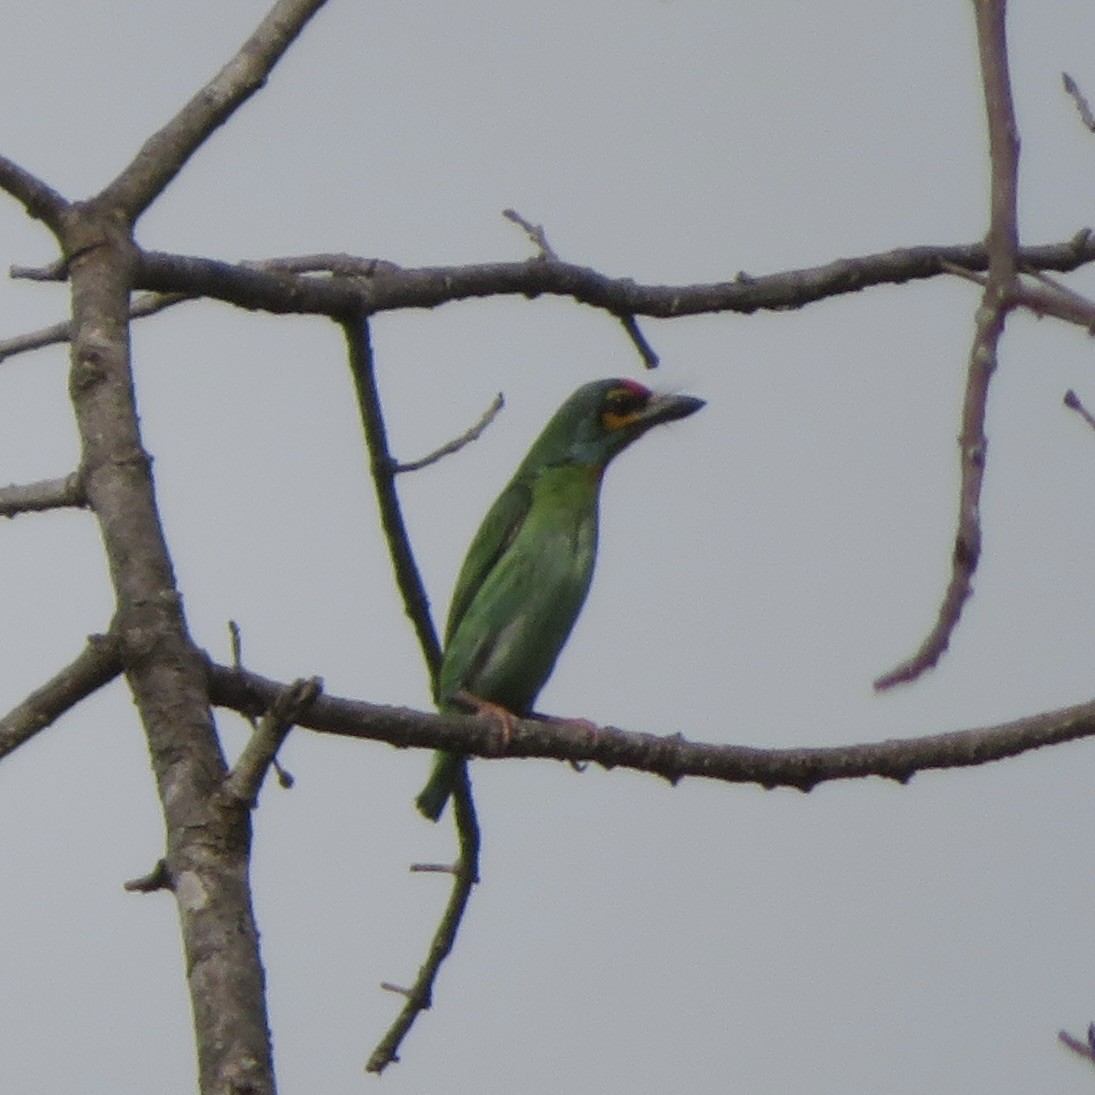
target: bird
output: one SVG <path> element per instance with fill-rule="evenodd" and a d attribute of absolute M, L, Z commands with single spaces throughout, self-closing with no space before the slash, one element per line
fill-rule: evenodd
<path fill-rule="evenodd" d="M 704 400 L 681 394 L 657 394 L 631 379 L 597 379 L 578 388 L 556 411 L 482 521 L 459 571 L 449 610 L 436 689 L 437 705 L 442 712 L 470 711 L 498 716 L 507 737 L 515 718 L 528 716 L 576 621 L 590 587 L 597 550 L 599 501 L 604 471 L 615 456 L 656 425 L 689 416 L 705 405 Z M 423 816 L 437 822 L 458 781 L 466 778 L 466 757 L 438 751 L 427 784 L 415 801 Z"/>

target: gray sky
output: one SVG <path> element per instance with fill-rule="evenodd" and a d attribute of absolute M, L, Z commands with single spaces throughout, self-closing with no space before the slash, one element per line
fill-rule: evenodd
<path fill-rule="evenodd" d="M 400 484 L 438 617 L 475 524 L 550 412 L 582 381 L 624 374 L 707 398 L 703 414 L 650 435 L 608 473 L 600 565 L 589 604 L 538 706 L 632 728 L 764 746 L 848 743 L 980 725 L 1091 698 L 1095 438 L 1060 402 L 1067 386 L 1095 404 L 1090 344 L 1077 330 L 1019 315 L 1010 320 L 990 405 L 984 558 L 972 601 L 941 668 L 916 685 L 878 698 L 869 682 L 914 648 L 936 613 L 953 535 L 957 417 L 976 290 L 944 281 L 861 293 L 795 313 L 643 323 L 665 366 L 649 379 L 613 320 L 562 300 L 478 302 L 377 319 L 373 331 L 396 455 L 412 459 L 461 431 L 503 390 L 508 408 L 477 446 Z M 1089 870 L 1093 744 L 1079 743 L 978 770 L 917 776 L 906 789 L 872 781 L 772 793 L 533 762 L 480 762 L 473 767 L 485 838 L 481 887 L 434 999 L 382 1083 L 389 1092 L 883 1092 L 1082 1092 L 1093 1077 L 1054 1040 L 1095 1018 L 1095 883 Z M 901 245 L 975 240 L 986 228 L 987 169 L 970 4 L 566 1 L 550 5 L 335 2 L 315 20 L 264 90 L 201 152 L 138 229 L 143 245 L 233 259 L 338 249 L 410 265 L 524 258 L 529 244 L 499 213 L 509 205 L 543 225 L 563 258 L 645 281 L 688 283 L 793 268 Z M 199 642 L 224 659 L 229 616 L 243 625 L 247 664 L 271 677 L 321 673 L 332 693 L 425 707 L 426 678 L 389 581 L 340 340 L 330 325 L 194 303 L 138 325 L 134 340 L 142 417 L 189 618 Z M 114 685 L 0 766 L 0 1075 L 12 1092 L 190 1092 L 193 1049 L 172 902 L 121 892 L 161 854 L 162 830 L 140 730 L 123 687 Z M 361 1066 L 400 1003 L 376 985 L 411 981 L 445 898 L 445 879 L 407 874 L 408 863 L 447 859 L 453 837 L 412 810 L 428 757 L 298 732 L 282 754 L 299 781 L 291 793 L 268 788 L 256 817 L 256 890 L 282 1091 L 358 1092 L 377 1083 Z M 96 191 L 249 34 L 266 1 L 83 4 L 11 2 L 0 51 L 0 149 L 73 198 Z M 1013 5 L 1010 28 L 1023 157 L 1022 238 L 1054 242 L 1089 224 L 1095 147 L 1059 86 L 1063 68 L 1095 94 L 1095 7 L 1081 0 Z M 21 518 L 0 528 L 4 710 L 78 652 L 86 634 L 108 627 L 111 601 L 92 517 L 70 513 Z M 0 365 L 0 482 L 66 474 L 77 457 L 61 349 Z M 0 333 L 16 333 L 61 317 L 64 288 L 0 282 Z M 9 201 L 0 201 L 0 262 L 30 264 L 54 257 L 50 239 Z M 218 719 L 233 750 L 245 739 L 235 716 Z"/>

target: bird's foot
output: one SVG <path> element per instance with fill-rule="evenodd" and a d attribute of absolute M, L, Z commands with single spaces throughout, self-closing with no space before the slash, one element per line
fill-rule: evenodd
<path fill-rule="evenodd" d="M 466 690 L 462 689 L 456 693 L 455 698 L 468 707 L 476 715 L 480 717 L 492 717 L 498 721 L 500 729 L 500 742 L 498 753 L 505 753 L 513 737 L 514 730 L 518 717 L 515 713 L 500 705 L 474 695 Z"/>
<path fill-rule="evenodd" d="M 527 717 L 541 721 L 553 723 L 582 732 L 588 735 L 591 745 L 596 746 L 600 739 L 600 726 L 589 719 L 578 717 L 562 717 L 533 712 Z M 568 762 L 575 771 L 582 772 L 588 765 L 588 761 L 569 760 Z"/>

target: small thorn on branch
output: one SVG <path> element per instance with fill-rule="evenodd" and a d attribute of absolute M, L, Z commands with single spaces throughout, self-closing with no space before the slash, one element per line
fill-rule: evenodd
<path fill-rule="evenodd" d="M 167 866 L 166 860 L 161 858 L 147 875 L 123 883 L 123 889 L 128 892 L 150 893 L 163 889 L 171 889 L 170 875 Z"/>
<path fill-rule="evenodd" d="M 1063 402 L 1065 406 L 1077 412 L 1084 421 L 1093 429 L 1095 429 L 1095 416 L 1092 415 L 1083 404 L 1073 389 L 1068 389 L 1063 398 Z"/>

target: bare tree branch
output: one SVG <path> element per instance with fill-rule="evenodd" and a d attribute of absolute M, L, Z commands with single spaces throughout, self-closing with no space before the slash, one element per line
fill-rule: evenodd
<path fill-rule="evenodd" d="M 560 295 L 612 312 L 661 318 L 727 312 L 747 314 L 760 310 L 787 310 L 870 287 L 930 278 L 945 272 L 944 263 L 974 271 L 988 270 L 988 251 L 984 243 L 916 246 L 834 261 L 822 266 L 760 276 L 740 275 L 731 281 L 675 286 L 642 285 L 629 278 L 611 278 L 592 269 L 559 261 L 531 259 L 521 263 L 495 263 L 442 267 L 403 268 L 377 260 L 356 260 L 376 273 L 363 279 L 303 277 L 205 258 L 144 251 L 138 257 L 134 280 L 135 288 L 209 296 L 244 308 L 282 314 L 322 314 L 337 318 L 357 311 L 368 314 L 408 308 L 432 308 L 449 302 L 498 295 Z M 1022 248 L 1017 258 L 1026 269 L 1068 272 L 1095 261 L 1095 238 L 1086 228 L 1067 241 Z"/>
<path fill-rule="evenodd" d="M 6 756 L 88 696 L 117 677 L 122 670 L 116 643 L 109 635 L 91 635 L 84 649 L 76 659 L 0 719 L 0 758 Z"/>
<path fill-rule="evenodd" d="M 480 833 L 466 767 L 462 767 L 452 797 L 458 843 L 458 859 L 452 869 L 454 880 L 450 897 L 423 964 L 411 988 L 402 990 L 390 985 L 383 986 L 406 995 L 406 1002 L 393 1024 L 377 1045 L 366 1064 L 366 1071 L 379 1074 L 390 1064 L 398 1060 L 398 1049 L 419 1014 L 431 1006 L 433 987 L 441 965 L 451 951 L 464 916 L 472 888 L 478 881 Z"/>
<path fill-rule="evenodd" d="M 370 467 L 380 511 L 381 521 L 405 611 L 413 624 L 427 668 L 432 690 L 435 694 L 441 660 L 441 648 L 432 622 L 427 594 L 415 561 L 395 487 L 396 462 L 391 456 L 377 385 L 368 322 L 362 315 L 344 321 L 343 327 L 348 347 L 348 356 L 370 459 Z"/>
<path fill-rule="evenodd" d="M 991 166 L 991 220 L 987 243 L 989 266 L 982 302 L 976 317 L 959 438 L 961 475 L 958 526 L 952 557 L 952 573 L 934 626 L 913 655 L 874 682 L 877 690 L 914 680 L 937 663 L 947 647 L 971 591 L 982 548 L 980 501 L 988 445 L 985 422 L 989 386 L 997 365 L 997 349 L 1008 311 L 1014 307 L 1018 265 L 1017 190 L 1019 143 L 1010 86 L 1005 28 L 1006 0 L 974 0 L 989 136 Z"/>
<path fill-rule="evenodd" d="M 512 208 L 508 208 L 503 211 L 503 216 L 523 229 L 528 237 L 539 249 L 537 259 L 546 261 L 558 259 L 558 255 L 547 239 L 546 232 L 542 225 L 533 224 Z M 626 313 L 618 316 L 625 331 L 637 349 L 646 368 L 655 368 L 659 363 L 659 358 L 641 331 L 633 313 Z"/>
<path fill-rule="evenodd" d="M 0 488 L 0 516 L 11 517 L 21 513 L 38 512 L 58 508 L 84 508 L 87 504 L 79 472 L 75 472 L 63 478 L 39 481 L 26 484 L 14 484 Z"/>
<path fill-rule="evenodd" d="M 151 293 L 133 306 L 131 317 L 147 316 L 184 300 L 205 296 L 244 308 L 280 314 L 321 314 L 337 319 L 360 311 L 367 314 L 413 307 L 436 307 L 446 303 L 495 295 L 562 295 L 614 313 L 666 318 L 728 311 L 747 314 L 760 310 L 785 310 L 878 285 L 903 283 L 950 273 L 972 278 L 988 268 L 987 248 L 982 244 L 909 247 L 832 262 L 823 266 L 715 283 L 678 286 L 641 285 L 628 278 L 610 278 L 591 269 L 557 261 L 530 260 L 526 262 L 404 269 L 389 261 L 338 254 L 324 254 L 229 263 L 213 259 L 156 252 L 138 253 L 134 285 Z M 1095 261 L 1095 238 L 1086 228 L 1065 242 L 1021 248 L 1018 258 L 1025 270 L 1068 272 Z M 0 341 L 0 358 L 66 340 L 70 334 L 68 322 Z M 1029 288 L 1020 292 L 1020 301 L 1038 312 L 1088 326 L 1082 315 Z M 330 277 L 298 276 L 329 272 Z"/>
<path fill-rule="evenodd" d="M 222 795 L 236 800 L 250 808 L 256 803 L 261 786 L 267 772 L 275 762 L 278 751 L 302 711 L 312 703 L 321 690 L 322 684 L 318 677 L 298 679 L 279 695 L 256 728 L 233 769 L 223 782 Z"/>
<path fill-rule="evenodd" d="M 1093 113 L 1090 105 L 1076 82 L 1068 72 L 1062 72 L 1062 81 L 1065 90 L 1073 100 L 1082 122 L 1090 131 L 1095 132 L 1095 113 Z"/>
<path fill-rule="evenodd" d="M 1058 1031 L 1058 1039 L 1068 1048 L 1080 1056 L 1084 1057 L 1089 1063 L 1095 1062 L 1095 1023 L 1091 1023 L 1088 1028 L 1086 1039 L 1079 1039 L 1064 1030 Z"/>
<path fill-rule="evenodd" d="M 504 406 L 504 394 L 499 392 L 479 420 L 460 435 L 427 455 L 415 461 L 397 463 L 393 469 L 394 474 L 399 474 L 421 470 L 459 451 L 464 447 L 478 439 Z"/>
<path fill-rule="evenodd" d="M 100 193 L 96 200 L 105 207 L 122 210 L 131 224 L 169 184 L 203 142 L 264 84 L 273 67 L 303 29 L 308 20 L 323 6 L 324 0 L 278 0 L 248 40 L 222 70 L 194 96 L 171 121 L 150 137 L 122 173 Z"/>
<path fill-rule="evenodd" d="M 766 788 L 785 786 L 807 791 L 822 782 L 878 776 L 906 783 L 917 771 L 975 766 L 1016 756 L 1034 749 L 1095 736 L 1095 700 L 1088 703 L 989 726 L 906 739 L 836 747 L 777 749 L 692 742 L 677 734 L 663 736 L 599 726 L 594 733 L 575 720 L 522 719 L 514 722 L 513 736 L 506 746 L 505 757 L 539 757 L 571 762 L 589 761 L 607 768 L 622 767 L 659 775 L 674 783 L 687 776 L 737 783 L 756 783 Z M 423 712 L 324 695 L 299 716 L 298 726 L 316 731 L 385 742 L 400 747 L 430 748 L 483 757 L 499 757 L 497 719 Z M 216 705 L 247 713 L 263 712 L 286 686 L 253 673 L 208 663 L 210 697 Z"/>
<path fill-rule="evenodd" d="M 0 156 L 0 187 L 23 205 L 29 216 L 42 221 L 55 232 L 59 231 L 62 219 L 69 207 L 67 200 L 41 180 L 7 158 Z"/>
<path fill-rule="evenodd" d="M 1021 271 L 1040 284 L 1034 285 L 1017 278 L 1014 287 L 1014 306 L 1026 308 L 1039 317 L 1050 316 L 1085 329 L 1089 335 L 1095 335 L 1095 302 L 1081 295 L 1059 281 L 1040 271 Z M 946 271 L 985 288 L 987 284 L 987 276 L 947 263 L 943 265 Z"/>

